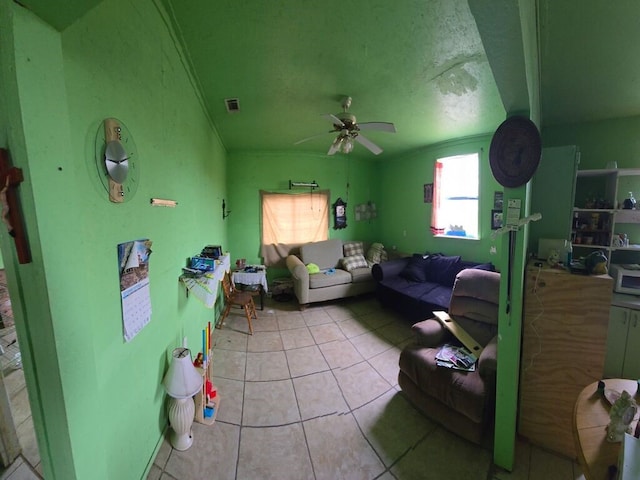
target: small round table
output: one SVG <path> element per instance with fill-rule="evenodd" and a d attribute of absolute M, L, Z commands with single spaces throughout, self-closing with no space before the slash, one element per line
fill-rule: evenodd
<path fill-rule="evenodd" d="M 608 473 L 610 465 L 617 466 L 621 442 L 611 443 L 606 440 L 606 427 L 610 421 L 609 414 L 610 405 L 597 389 L 598 383 L 594 382 L 583 389 L 575 403 L 573 429 L 576 448 L 580 465 L 587 480 L 604 480 L 609 478 Z M 604 379 L 605 388 L 621 392 L 625 390 L 634 397 L 639 386 L 635 380 L 612 379 Z M 634 420 L 632 427 L 636 424 Z"/>
<path fill-rule="evenodd" d="M 266 292 L 268 292 L 268 286 L 265 266 L 260 265 L 258 266 L 248 266 L 254 268 L 233 271 L 232 276 L 232 280 L 234 284 L 239 290 L 248 291 L 254 294 L 259 294 L 260 298 L 260 310 L 264 310 L 264 297 Z"/>

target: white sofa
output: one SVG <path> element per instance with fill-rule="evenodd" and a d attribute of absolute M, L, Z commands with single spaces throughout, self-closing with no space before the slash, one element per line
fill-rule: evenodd
<path fill-rule="evenodd" d="M 366 266 L 360 266 L 360 260 L 355 258 L 360 254 L 352 255 L 354 251 L 368 252 L 367 247 L 363 242 L 344 242 L 340 239 L 331 239 L 324 241 L 309 243 L 300 247 L 300 256 L 289 255 L 286 260 L 287 267 L 290 271 L 293 282 L 294 292 L 301 309 L 305 308 L 308 304 L 352 296 L 375 291 L 376 283 L 371 273 L 371 262 L 365 262 Z M 319 273 L 310 274 L 307 265 L 313 263 L 321 269 Z"/>

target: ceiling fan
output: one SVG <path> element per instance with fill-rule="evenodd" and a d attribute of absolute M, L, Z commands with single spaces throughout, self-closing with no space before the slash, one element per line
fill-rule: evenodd
<path fill-rule="evenodd" d="M 358 142 L 374 154 L 377 155 L 383 151 L 380 147 L 365 137 L 360 132 L 361 130 L 382 131 L 392 133 L 396 132 L 394 124 L 386 122 L 375 122 L 357 123 L 355 115 L 347 111 L 351 107 L 352 97 L 345 97 L 342 102 L 343 112 L 336 114 L 324 114 L 323 116 L 333 123 L 333 129 L 327 133 L 339 133 L 333 142 L 330 147 L 327 154 L 330 155 L 340 152 L 347 154 L 353 150 L 354 146 L 354 142 Z M 326 134 L 320 134 L 295 142 L 296 145 Z"/>

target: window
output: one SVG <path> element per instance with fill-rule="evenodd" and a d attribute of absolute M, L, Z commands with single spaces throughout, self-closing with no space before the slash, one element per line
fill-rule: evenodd
<path fill-rule="evenodd" d="M 324 240 L 328 239 L 329 219 L 329 190 L 298 194 L 261 192 L 262 216 L 262 238 L 261 253 L 266 265 L 271 266 L 282 266 L 284 260 L 293 248 L 305 243 Z"/>
<path fill-rule="evenodd" d="M 434 185 L 431 229 L 433 234 L 477 239 L 479 235 L 478 222 L 479 162 L 478 153 L 453 156 L 436 160 L 434 168 Z"/>

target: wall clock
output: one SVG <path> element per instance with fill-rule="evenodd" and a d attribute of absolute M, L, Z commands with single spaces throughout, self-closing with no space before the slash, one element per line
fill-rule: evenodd
<path fill-rule="evenodd" d="M 346 210 L 347 204 L 339 197 L 333 205 L 334 221 L 334 229 L 339 229 L 346 228 L 347 226 Z"/>
<path fill-rule="evenodd" d="M 95 148 L 95 162 L 99 178 L 111 202 L 116 203 L 123 203 L 132 199 L 138 187 L 140 173 L 135 143 L 133 137 L 124 123 L 115 118 L 106 118 L 100 125 L 96 135 Z"/>

